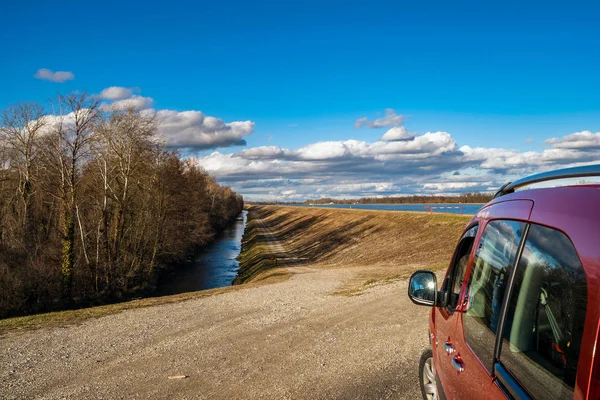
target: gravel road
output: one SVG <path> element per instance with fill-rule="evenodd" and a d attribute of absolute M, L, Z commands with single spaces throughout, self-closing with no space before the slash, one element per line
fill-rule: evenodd
<path fill-rule="evenodd" d="M 321 269 L 292 267 L 294 274 L 289 280 L 269 285 L 248 288 L 179 303 L 128 310 L 121 313 L 87 321 L 80 325 L 8 334 L 0 339 L 0 399 L 38 398 L 43 399 L 130 399 L 134 398 L 207 399 L 260 398 L 271 399 L 415 399 L 419 397 L 418 362 L 421 351 L 426 345 L 428 309 L 413 305 L 406 296 L 406 280 L 370 288 L 358 296 L 331 295 L 361 269 Z"/>

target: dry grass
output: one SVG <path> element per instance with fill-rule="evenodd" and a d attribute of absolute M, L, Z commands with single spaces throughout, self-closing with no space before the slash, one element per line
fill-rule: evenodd
<path fill-rule="evenodd" d="M 304 259 L 303 264 L 319 268 L 337 268 L 368 267 L 368 271 L 357 275 L 359 281 L 349 283 L 350 287 L 369 287 L 362 282 L 372 279 L 379 281 L 392 280 L 420 268 L 439 269 L 447 266 L 455 246 L 470 216 L 447 214 L 435 214 L 421 213 L 298 207 L 252 206 L 248 208 L 252 220 L 261 220 L 261 225 L 269 228 L 269 235 L 261 233 L 252 235 L 253 244 L 249 250 L 256 256 L 258 248 L 262 258 L 267 259 L 274 256 L 269 253 L 266 243 L 275 238 L 280 241 L 288 256 Z M 254 273 L 272 266 L 268 263 L 259 267 L 253 266 Z"/>

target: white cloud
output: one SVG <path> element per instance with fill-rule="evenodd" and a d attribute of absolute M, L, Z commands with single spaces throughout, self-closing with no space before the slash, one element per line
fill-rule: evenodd
<path fill-rule="evenodd" d="M 508 180 L 513 180 L 526 175 L 551 169 L 581 165 L 596 161 L 600 158 L 600 150 L 588 147 L 566 148 L 552 148 L 541 151 L 529 151 L 523 152 L 512 149 L 459 146 L 448 132 L 429 132 L 401 141 L 384 141 L 370 142 L 354 140 L 318 142 L 296 149 L 288 149 L 275 146 L 264 146 L 246 149 L 234 154 L 215 152 L 208 156 L 196 158 L 197 162 L 224 183 L 230 185 L 251 200 L 300 200 L 320 197 L 349 198 L 408 195 L 416 193 L 433 194 L 455 194 L 467 191 L 494 191 Z M 553 140 L 553 144 L 571 143 L 573 138 L 581 139 L 581 135 L 568 135 L 562 138 Z M 293 197 L 289 197 L 289 190 L 294 190 Z M 587 133 L 584 138 L 591 139 Z"/>
<path fill-rule="evenodd" d="M 262 146 L 243 150 L 234 154 L 234 156 L 240 157 L 248 159 L 272 159 L 283 158 L 287 151 L 289 154 L 289 150 L 281 148 L 277 146 Z"/>
<path fill-rule="evenodd" d="M 205 116 L 201 111 L 188 111 L 158 110 L 155 114 L 159 124 L 159 129 L 167 144 L 172 147 L 201 149 L 210 148 L 236 146 L 246 144 L 244 138 L 252 133 L 254 128 L 254 122 L 250 121 L 236 121 L 227 123 L 220 119 L 210 116 Z"/>
<path fill-rule="evenodd" d="M 356 128 L 361 128 L 365 126 L 368 126 L 369 122 L 369 119 L 366 117 L 361 117 L 356 120 L 354 126 Z"/>
<path fill-rule="evenodd" d="M 411 157 L 417 157 L 419 158 L 442 154 L 455 151 L 457 146 L 454 140 L 448 132 L 429 132 L 421 136 L 416 136 L 411 140 L 391 142 L 376 142 L 370 146 L 370 153 L 380 160 L 386 160 Z"/>
<path fill-rule="evenodd" d="M 346 143 L 352 143 L 352 141 L 344 142 L 328 141 L 326 142 L 320 142 L 309 145 L 299 149 L 293 153 L 298 158 L 304 160 L 327 160 L 339 158 L 346 158 L 354 155 L 351 148 Z"/>
<path fill-rule="evenodd" d="M 295 150 L 286 149 L 276 146 L 264 146 L 242 150 L 234 154 L 234 156 L 250 159 L 298 161 L 310 161 L 355 160 L 359 159 L 384 161 L 389 160 L 409 160 L 441 155 L 456 151 L 456 143 L 448 132 L 429 132 L 423 135 L 414 137 L 408 140 L 392 142 L 381 141 L 375 142 L 370 142 L 354 140 L 316 142 Z"/>
<path fill-rule="evenodd" d="M 102 110 L 121 110 L 132 108 L 154 116 L 159 124 L 159 131 L 165 144 L 170 147 L 190 150 L 194 150 L 247 145 L 244 138 L 252 133 L 254 128 L 254 121 L 243 121 L 225 122 L 218 118 L 206 115 L 197 110 L 181 111 L 164 109 L 160 110 L 153 109 L 154 99 L 140 95 L 141 90 L 137 87 L 128 87 L 112 86 L 103 89 L 97 97 L 108 101 L 102 104 Z M 259 150 L 254 150 L 256 157 L 260 157 Z M 245 156 L 253 157 L 250 153 Z"/>
<path fill-rule="evenodd" d="M 133 95 L 131 97 L 109 103 L 104 104 L 103 108 L 106 109 L 121 110 L 125 110 L 129 108 L 132 108 L 136 110 L 143 110 L 150 109 L 154 103 L 154 99 L 150 97 L 145 97 L 138 95 Z"/>
<path fill-rule="evenodd" d="M 478 182 L 438 182 L 436 183 L 427 183 L 423 184 L 423 189 L 433 189 L 437 191 L 449 191 L 462 190 L 482 186 L 482 184 Z"/>
<path fill-rule="evenodd" d="M 40 68 L 34 76 L 37 79 L 49 81 L 59 83 L 63 83 L 70 80 L 74 80 L 75 77 L 73 73 L 69 71 L 54 71 L 44 68 Z"/>
<path fill-rule="evenodd" d="M 131 88 L 112 86 L 102 90 L 98 96 L 102 99 L 109 100 L 119 100 L 126 99 L 132 97 L 135 93 L 139 93 L 140 89 L 136 87 Z"/>
<path fill-rule="evenodd" d="M 541 152 L 531 151 L 521 153 L 515 150 L 492 148 L 472 148 L 469 146 L 462 146 L 459 150 L 463 153 L 466 160 L 477 161 L 480 168 L 502 171 L 524 168 L 528 169 L 544 167 L 557 167 L 567 164 L 578 162 L 592 161 L 600 155 L 596 152 L 583 152 L 572 149 L 548 149 Z"/>
<path fill-rule="evenodd" d="M 370 128 L 393 127 L 399 126 L 403 123 L 403 118 L 400 114 L 399 116 L 394 109 L 389 108 L 385 110 L 385 117 L 375 119 L 374 121 L 370 121 L 367 117 L 358 118 L 355 122 L 355 128 L 369 127 Z"/>
<path fill-rule="evenodd" d="M 134 87 L 129 88 L 116 86 L 112 86 L 102 90 L 99 95 L 95 96 L 101 99 L 108 100 L 109 102 L 103 104 L 103 110 L 124 110 L 130 108 L 138 110 L 145 110 L 150 109 L 153 105 L 154 99 L 150 97 L 146 97 L 136 94 L 141 92 L 140 88 Z"/>
<path fill-rule="evenodd" d="M 600 132 L 593 133 L 589 131 L 581 131 L 566 136 L 562 138 L 552 138 L 543 142 L 547 144 L 551 144 L 553 148 L 560 149 L 596 149 L 600 148 Z"/>
<path fill-rule="evenodd" d="M 408 130 L 403 126 L 397 126 L 399 127 L 394 127 L 390 129 L 385 133 L 381 139 L 383 141 L 396 141 L 407 140 L 412 138 L 416 135 L 408 132 Z"/>

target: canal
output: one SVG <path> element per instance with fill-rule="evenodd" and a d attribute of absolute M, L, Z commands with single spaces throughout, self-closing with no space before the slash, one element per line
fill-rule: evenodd
<path fill-rule="evenodd" d="M 239 266 L 237 258 L 241 250 L 241 244 L 247 219 L 247 211 L 243 211 L 230 226 L 226 228 L 216 240 L 203 251 L 197 255 L 193 261 L 178 266 L 177 270 L 165 277 L 158 286 L 155 296 L 162 296 L 221 287 L 230 286 L 237 274 Z"/>

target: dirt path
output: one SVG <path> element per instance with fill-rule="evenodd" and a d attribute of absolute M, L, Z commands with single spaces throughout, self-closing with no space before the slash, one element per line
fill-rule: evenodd
<path fill-rule="evenodd" d="M 0 344 L 0 398 L 14 399 L 27 398 L 165 398 L 188 399 L 196 398 L 335 399 L 373 399 L 382 398 L 415 399 L 418 395 L 417 364 L 420 351 L 426 344 L 426 309 L 412 305 L 406 296 L 406 281 L 372 287 L 360 296 L 335 296 L 331 294 L 360 269 L 318 270 L 295 266 L 293 277 L 287 281 L 179 303 L 132 310 L 64 328 L 48 329 L 4 336 Z M 187 375 L 186 379 L 170 380 L 168 376 Z"/>
<path fill-rule="evenodd" d="M 256 232 L 263 238 L 263 240 L 267 241 L 267 245 L 271 253 L 280 257 L 284 257 L 288 255 L 288 252 L 284 246 L 272 232 L 270 228 L 261 220 L 257 218 L 256 222 L 259 228 L 255 228 Z"/>

